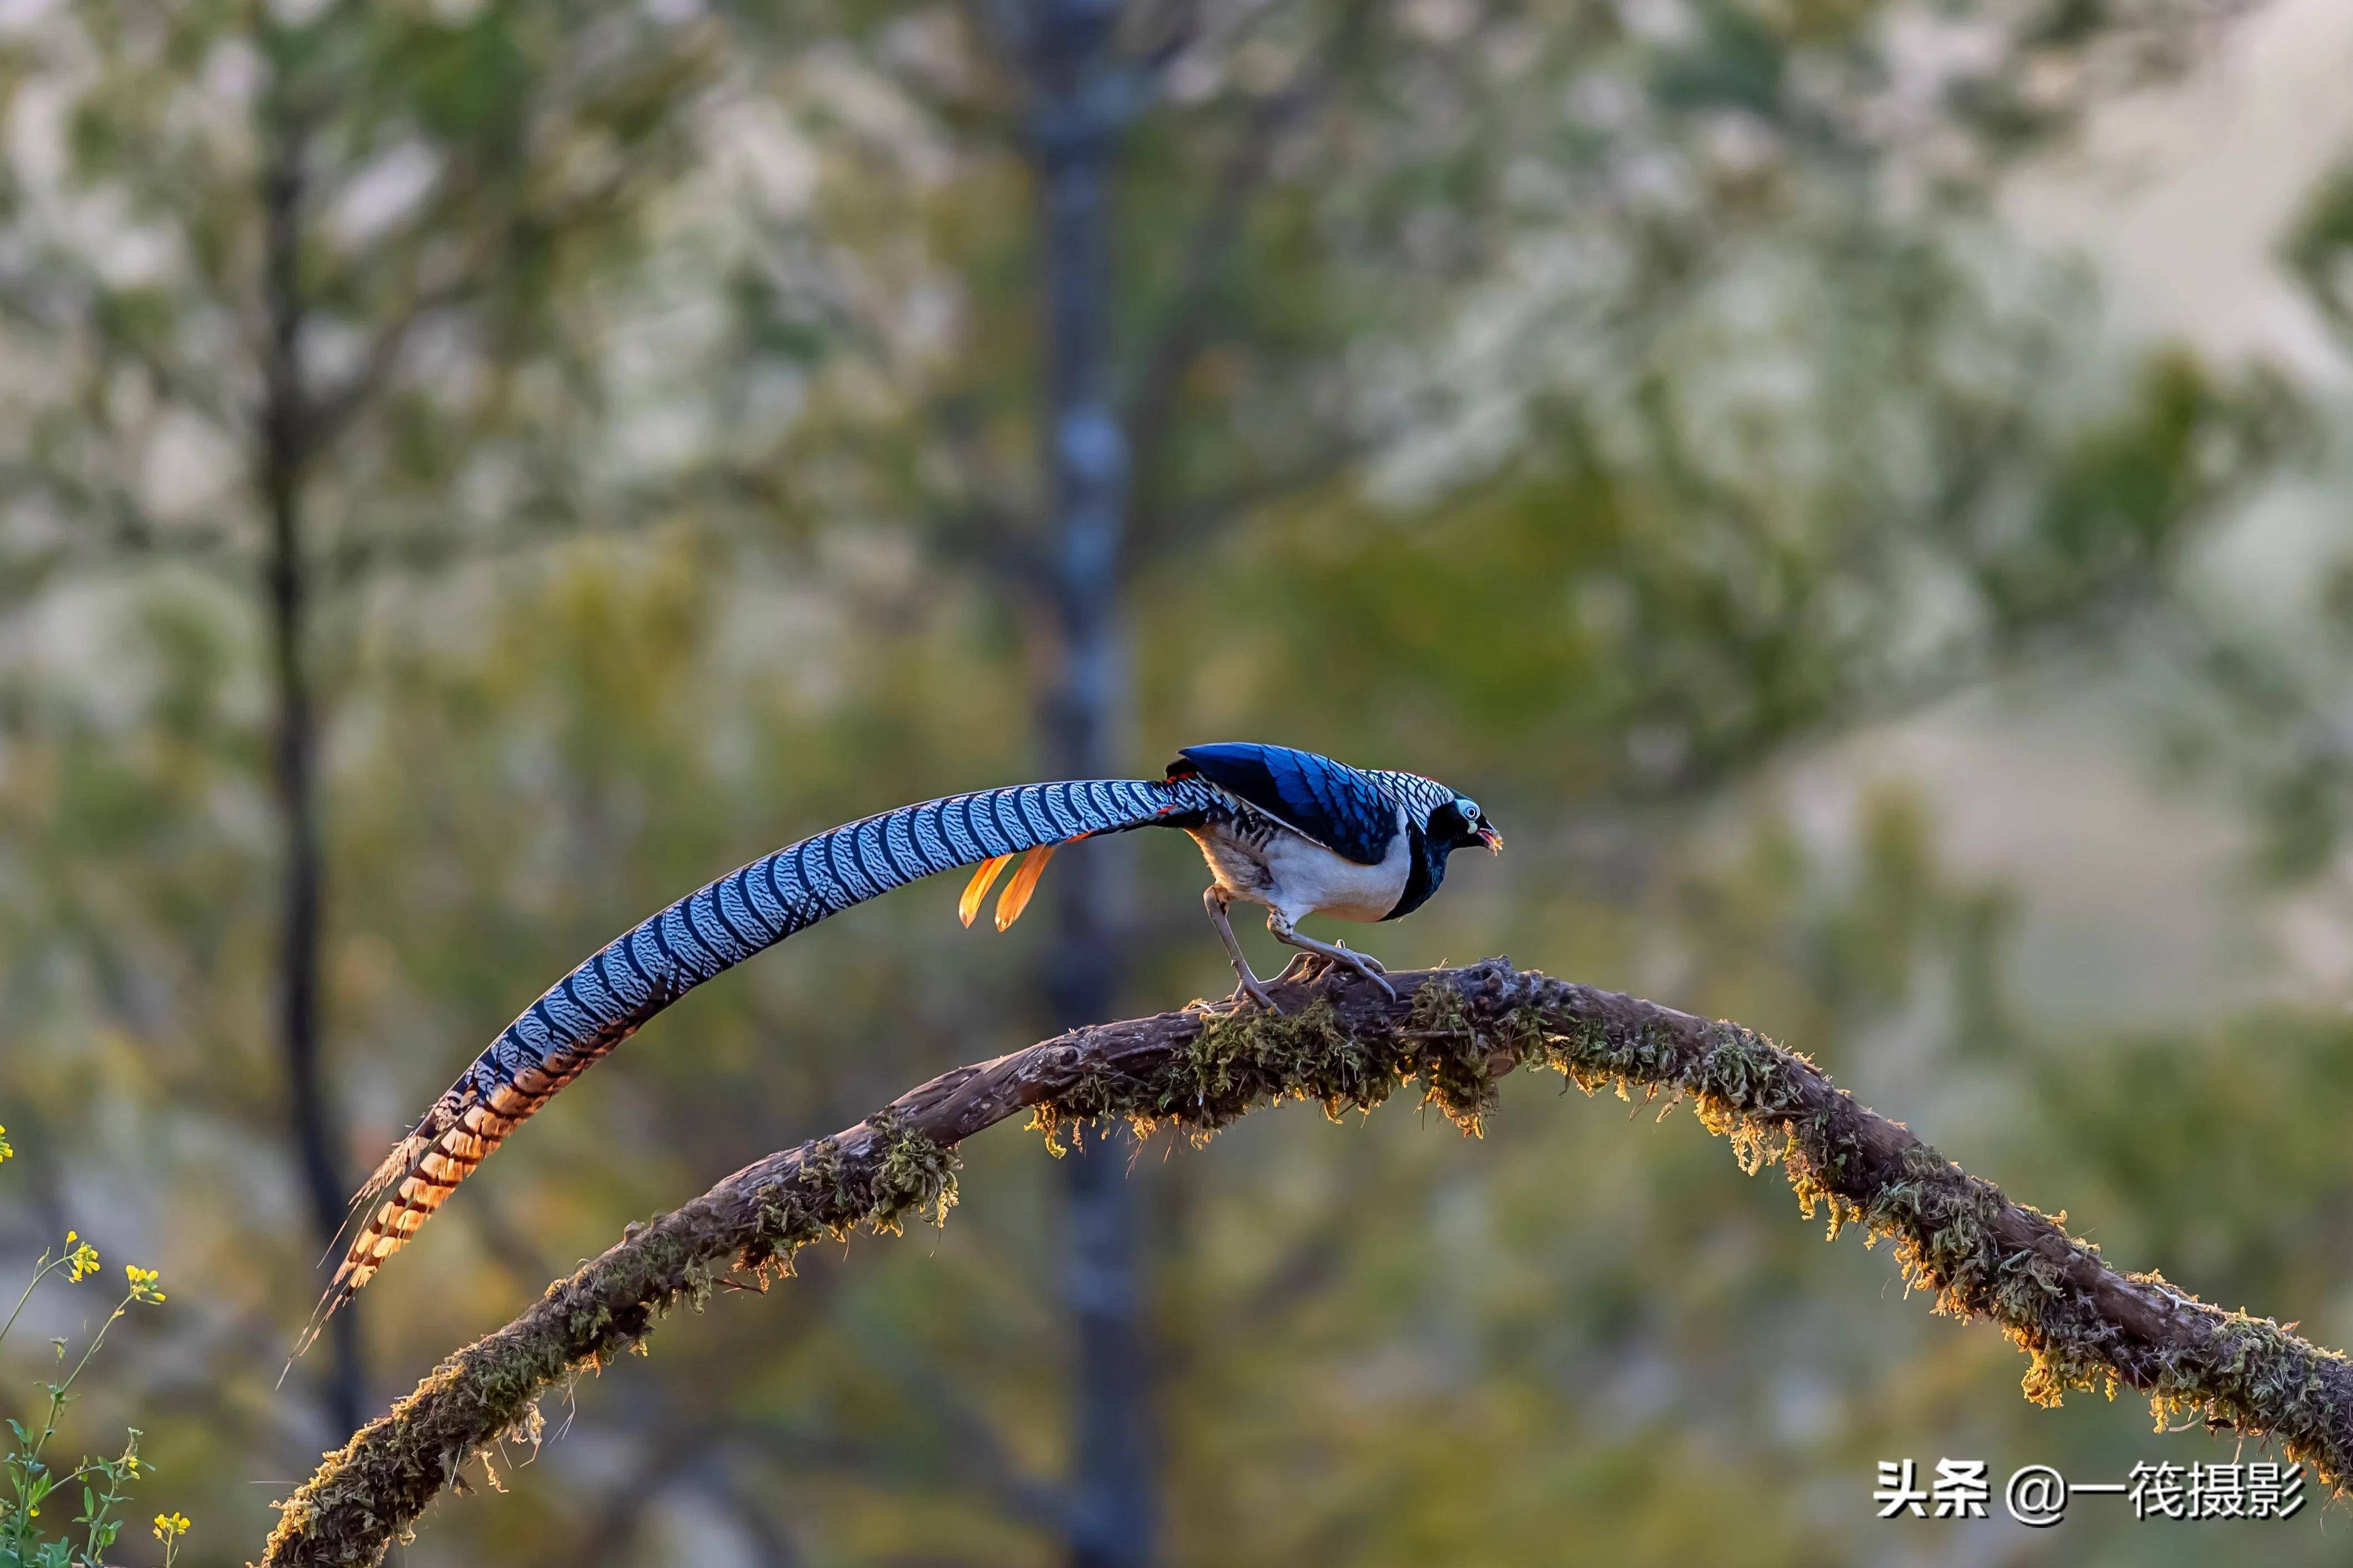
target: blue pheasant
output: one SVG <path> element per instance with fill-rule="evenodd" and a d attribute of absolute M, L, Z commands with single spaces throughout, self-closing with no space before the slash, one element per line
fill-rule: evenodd
<path fill-rule="evenodd" d="M 797 842 L 714 880 L 617 938 L 541 996 L 492 1042 L 389 1154 L 354 1199 L 354 1215 L 365 1215 L 324 1296 L 313 1328 L 368 1282 L 493 1149 L 573 1079 L 691 988 L 818 921 L 923 876 L 977 864 L 959 907 L 967 926 L 1005 867 L 1026 855 L 996 906 L 1000 931 L 1018 919 L 1056 847 L 1084 838 L 1145 826 L 1179 828 L 1197 840 L 1214 877 L 1204 901 L 1240 981 L 1235 999 L 1274 1005 L 1235 941 L 1227 910 L 1236 900 L 1262 904 L 1276 940 L 1386 984 L 1370 957 L 1299 933 L 1295 922 L 1312 913 L 1370 922 L 1408 914 L 1436 891 L 1452 849 L 1480 843 L 1499 850 L 1502 839 L 1472 799 L 1418 773 L 1356 769 L 1309 752 L 1249 742 L 1188 747 L 1160 779 L 1044 783 L 950 796 L 881 813 Z"/>

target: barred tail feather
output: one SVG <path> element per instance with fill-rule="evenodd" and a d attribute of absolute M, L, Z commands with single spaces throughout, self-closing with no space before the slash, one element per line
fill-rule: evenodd
<path fill-rule="evenodd" d="M 1031 784 L 946 797 L 871 816 L 791 845 L 711 883 L 627 931 L 570 973 L 505 1029 L 384 1160 L 353 1201 L 357 1228 L 295 1353 L 309 1346 L 332 1313 L 357 1294 L 504 1139 L 572 1080 L 691 988 L 828 916 L 921 877 L 1111 832 L 1187 818 L 1219 805 L 1212 785 L 1188 779 L 1097 781 Z M 1007 900 L 1017 916 L 1045 862 L 1041 853 L 1026 864 Z"/>
<path fill-rule="evenodd" d="M 329 1318 L 367 1284 L 389 1256 L 398 1251 L 475 1167 L 517 1127 L 589 1064 L 619 1042 L 617 1037 L 599 1048 L 566 1053 L 571 1061 L 522 1068 L 512 1082 L 498 1082 L 485 1094 L 472 1071 L 445 1092 L 409 1134 L 400 1141 L 363 1185 L 352 1203 L 358 1231 L 343 1256 L 295 1353 L 308 1348 Z"/>

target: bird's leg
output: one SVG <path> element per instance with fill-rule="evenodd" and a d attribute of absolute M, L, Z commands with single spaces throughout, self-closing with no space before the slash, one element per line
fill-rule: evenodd
<path fill-rule="evenodd" d="M 1204 907 L 1224 944 L 1240 983 L 1230 1000 L 1238 1003 L 1246 995 L 1271 1012 L 1280 1011 L 1265 986 L 1252 973 L 1231 928 L 1228 912 L 1228 900 L 1219 887 L 1213 883 L 1204 893 Z"/>
<path fill-rule="evenodd" d="M 1336 944 L 1325 943 L 1298 932 L 1290 919 L 1278 910 L 1270 910 L 1267 927 L 1276 940 L 1324 959 L 1328 963 L 1344 965 L 1379 985 L 1393 999 L 1397 993 L 1386 979 L 1383 966 L 1370 957 L 1349 949 L 1343 943 Z"/>

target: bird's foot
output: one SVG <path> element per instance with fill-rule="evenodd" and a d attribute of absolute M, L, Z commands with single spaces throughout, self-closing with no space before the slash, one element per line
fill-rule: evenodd
<path fill-rule="evenodd" d="M 1389 974 L 1378 959 L 1368 952 L 1357 952 L 1345 942 L 1333 942 L 1329 947 L 1322 947 L 1292 959 L 1292 969 L 1285 969 L 1278 978 L 1289 978 L 1293 969 L 1299 969 L 1301 980 L 1321 980 L 1336 969 L 1351 969 L 1380 987 L 1393 1003 L 1398 999 L 1398 988 L 1383 977 Z"/>
<path fill-rule="evenodd" d="M 1281 984 L 1297 981 L 1312 981 L 1320 977 L 1325 966 L 1318 954 L 1301 952 L 1294 955 L 1286 967 L 1270 981 L 1268 984 Z"/>
<path fill-rule="evenodd" d="M 1250 974 L 1244 973 L 1235 990 L 1227 1000 L 1230 1007 L 1238 1010 L 1246 1002 L 1253 1003 L 1269 1012 L 1278 1014 L 1282 1011 L 1265 984 Z"/>
<path fill-rule="evenodd" d="M 1370 956 L 1349 949 L 1345 942 L 1336 942 L 1331 953 L 1323 955 L 1324 962 L 1323 972 L 1328 973 L 1335 965 L 1345 965 L 1378 986 L 1390 1000 L 1396 999 L 1397 992 L 1387 979 L 1385 966 Z"/>

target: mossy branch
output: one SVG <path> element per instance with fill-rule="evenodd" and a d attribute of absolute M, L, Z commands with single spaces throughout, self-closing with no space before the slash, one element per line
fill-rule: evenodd
<path fill-rule="evenodd" d="M 1938 1312 L 1994 1321 L 2031 1358 L 2026 1395 L 2053 1405 L 2069 1390 L 2128 1385 L 2149 1394 L 2160 1423 L 2185 1411 L 2279 1444 L 2336 1490 L 2353 1479 L 2353 1364 L 2266 1320 L 2225 1311 L 2183 1294 L 2154 1274 L 2124 1274 L 2049 1217 L 1961 1170 L 1898 1124 L 1859 1105 L 1807 1060 L 1747 1029 L 1490 961 L 1468 968 L 1396 974 L 1398 1000 L 1352 976 L 1280 987 L 1283 1016 L 1190 1010 L 1082 1028 L 997 1059 L 942 1074 L 845 1132 L 762 1159 L 680 1209 L 638 1226 L 504 1327 L 447 1359 L 394 1409 L 359 1432 L 284 1504 L 263 1562 L 269 1566 L 375 1563 L 474 1453 L 530 1422 L 543 1394 L 633 1346 L 679 1301 L 701 1305 L 722 1281 L 786 1272 L 797 1247 L 862 1227 L 895 1233 L 909 1215 L 941 1223 L 955 1200 L 957 1142 L 1026 1110 L 1053 1147 L 1065 1122 L 1108 1115 L 1204 1138 L 1256 1107 L 1293 1098 L 1320 1102 L 1331 1115 L 1374 1107 L 1408 1084 L 1468 1131 L 1493 1106 L 1496 1079 L 1522 1065 L 1559 1070 L 1583 1088 L 1693 1098 L 1706 1127 L 1728 1139 L 1746 1172 L 1780 1161 L 1805 1212 L 1891 1240 L 1905 1281 L 1932 1294 Z"/>

